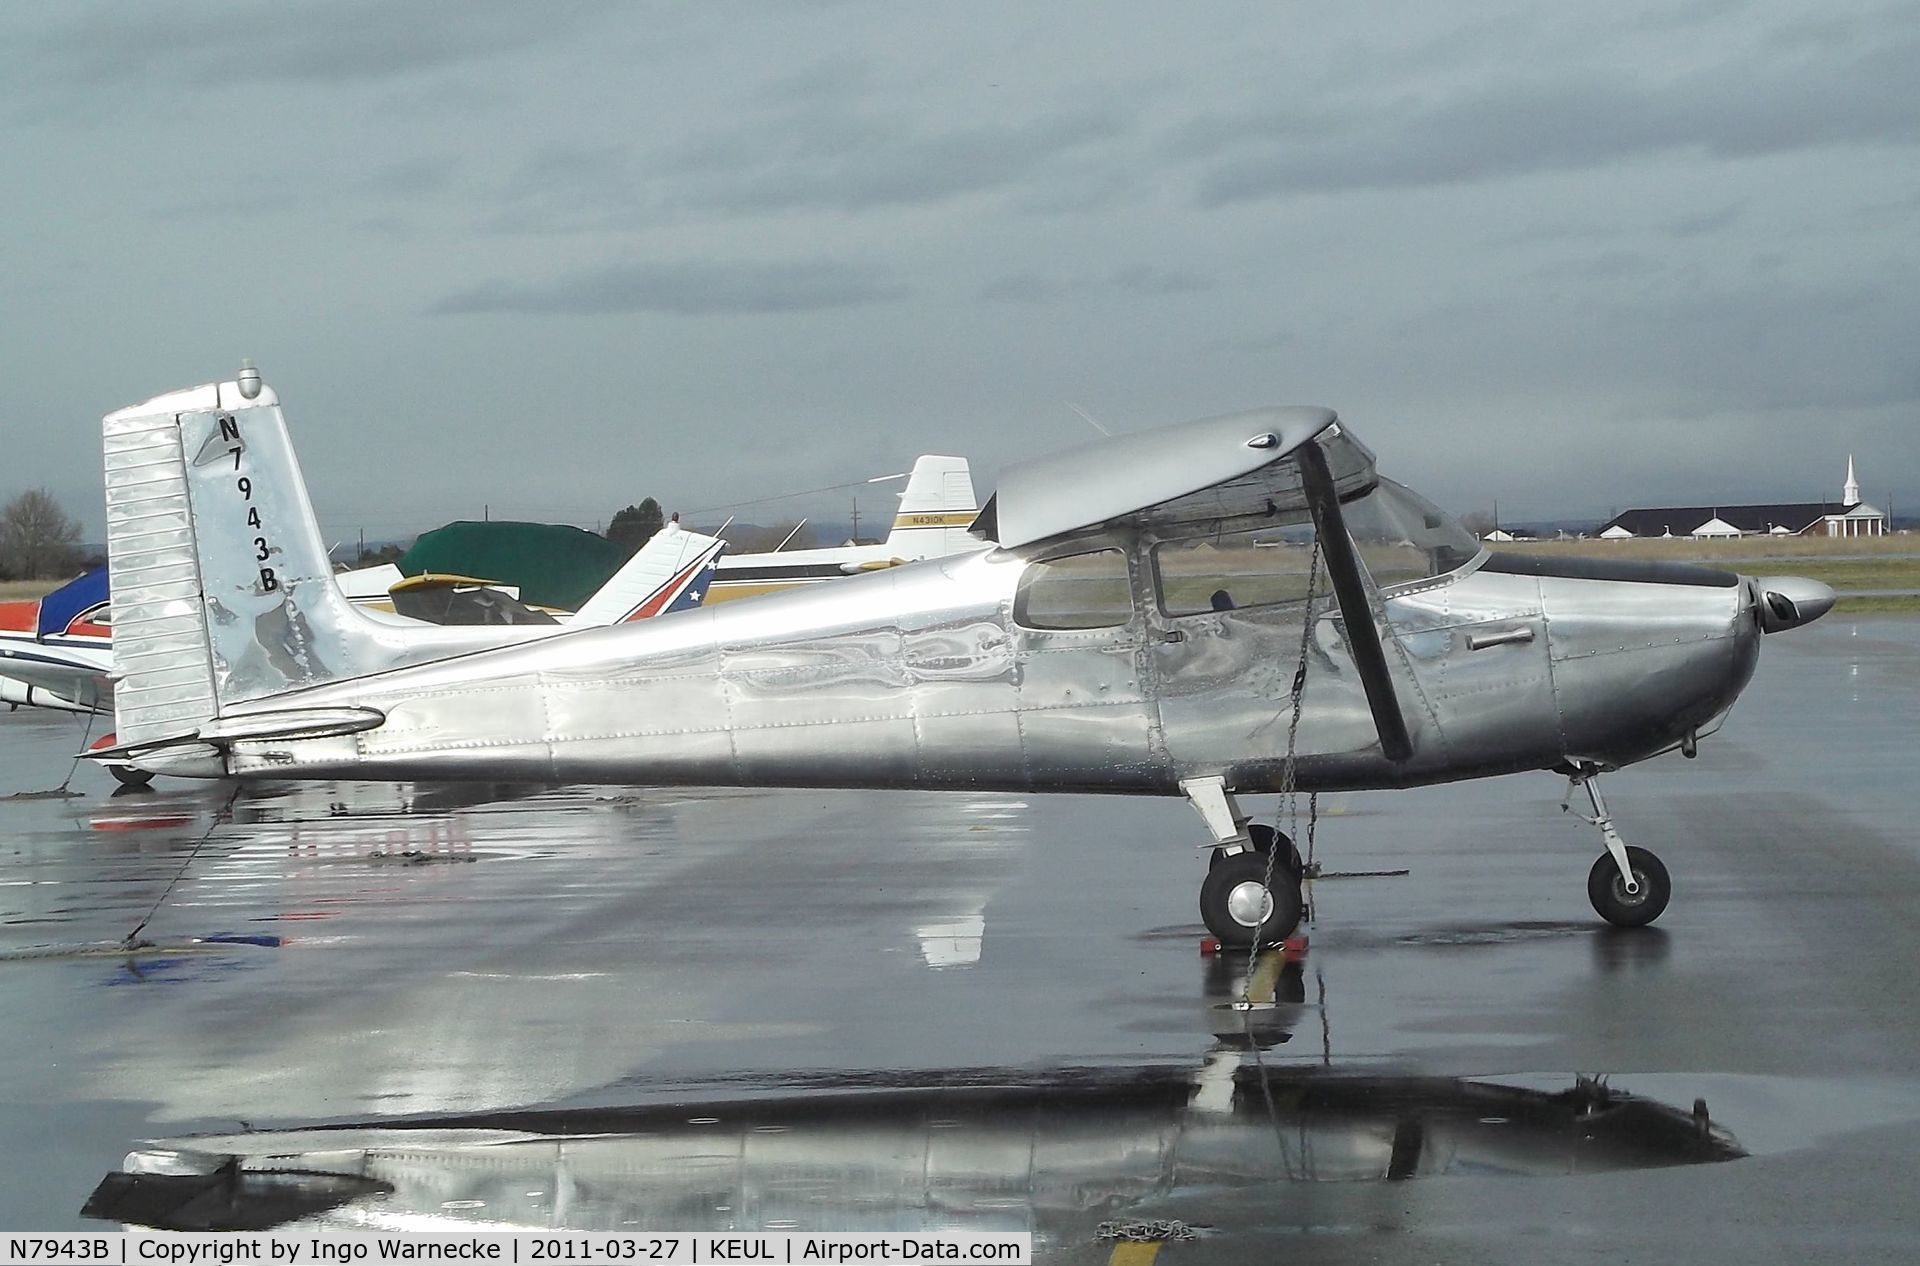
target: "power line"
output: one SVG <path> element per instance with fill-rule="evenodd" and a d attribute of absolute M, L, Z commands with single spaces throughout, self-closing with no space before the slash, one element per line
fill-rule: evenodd
<path fill-rule="evenodd" d="M 684 515 L 704 514 L 715 511 L 735 509 L 863 486 L 877 482 L 906 477 L 902 474 L 857 480 L 766 497 L 693 508 L 680 511 Z"/>

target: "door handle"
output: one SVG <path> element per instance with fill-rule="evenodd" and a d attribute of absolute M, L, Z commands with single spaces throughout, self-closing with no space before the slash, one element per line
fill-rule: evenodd
<path fill-rule="evenodd" d="M 1497 631 L 1484 633 L 1472 633 L 1467 635 L 1467 645 L 1470 650 L 1479 650 L 1501 645 L 1530 643 L 1534 640 L 1535 634 L 1532 625 L 1525 625 Z"/>

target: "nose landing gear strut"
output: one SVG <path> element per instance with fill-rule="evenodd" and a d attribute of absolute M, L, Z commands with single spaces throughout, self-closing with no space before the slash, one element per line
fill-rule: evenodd
<path fill-rule="evenodd" d="M 1617 830 L 1598 786 L 1599 771 L 1589 765 L 1570 776 L 1568 791 L 1561 804 L 1562 810 L 1600 828 L 1607 850 L 1595 862 L 1588 875 L 1588 896 L 1596 912 L 1615 926 L 1643 926 L 1651 923 L 1665 910 L 1671 895 L 1670 877 L 1663 863 L 1649 850 L 1627 844 Z M 1575 789 L 1584 787 L 1593 810 L 1592 816 L 1574 810 L 1570 802 Z"/>

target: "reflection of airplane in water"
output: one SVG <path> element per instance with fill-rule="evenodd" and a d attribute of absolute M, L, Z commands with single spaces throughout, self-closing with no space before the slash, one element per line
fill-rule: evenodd
<path fill-rule="evenodd" d="M 1198 1073 L 1186 1068 L 991 1070 L 779 1079 L 780 1095 L 583 1110 L 535 1110 L 154 1141 L 135 1153 L 92 1194 L 84 1213 L 102 1219 L 177 1230 L 260 1229 L 303 1217 L 339 1229 L 438 1231 L 494 1229 L 1034 1232 L 1036 1245 L 1086 1239 L 1102 1218 L 1159 1216 L 1179 1198 L 1300 1183 L 1394 1181 L 1441 1175 L 1559 1175 L 1725 1161 L 1745 1154 L 1730 1134 L 1709 1122 L 1702 1103 L 1690 1113 L 1583 1079 L 1558 1092 L 1452 1078 L 1363 1075 L 1261 1063 L 1218 1048 Z M 1284 1021 L 1299 990 L 1297 963 L 1267 982 L 1279 1005 L 1263 1015 Z M 1210 985 L 1236 984 L 1218 971 Z M 1285 1037 L 1269 1028 L 1260 1045 Z"/>

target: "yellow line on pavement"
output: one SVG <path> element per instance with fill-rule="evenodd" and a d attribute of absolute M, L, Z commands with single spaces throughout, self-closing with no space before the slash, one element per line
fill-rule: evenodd
<path fill-rule="evenodd" d="M 1284 966 L 1284 956 L 1278 949 L 1268 948 L 1259 953 L 1253 973 L 1249 979 L 1246 993 L 1247 1001 L 1254 1003 L 1271 1003 L 1274 999 L 1276 986 Z"/>

